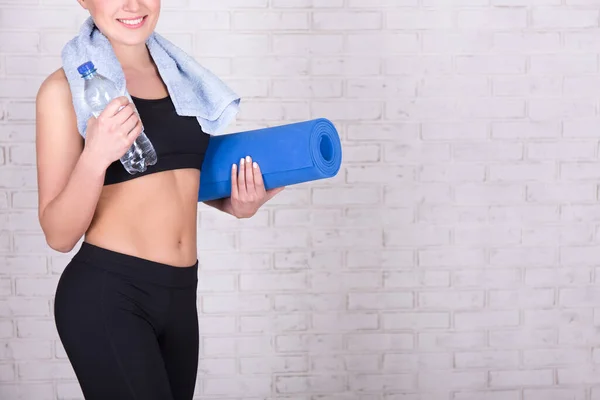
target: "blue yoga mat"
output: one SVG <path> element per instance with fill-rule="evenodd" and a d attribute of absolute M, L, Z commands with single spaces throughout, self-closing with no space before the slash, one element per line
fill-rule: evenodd
<path fill-rule="evenodd" d="M 259 164 L 266 190 L 305 182 L 333 177 L 339 172 L 342 159 L 342 151 L 339 135 L 332 122 L 324 118 L 261 129 L 210 137 L 201 173 L 198 201 L 207 201 L 231 196 L 231 167 L 234 163 L 239 165 L 240 159 L 248 155 Z"/>

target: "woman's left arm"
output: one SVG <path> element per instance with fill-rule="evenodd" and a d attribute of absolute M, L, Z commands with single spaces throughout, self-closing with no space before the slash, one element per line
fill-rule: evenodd
<path fill-rule="evenodd" d="M 205 201 L 204 203 L 221 211 L 229 214 L 238 218 L 250 218 L 257 212 L 260 207 L 284 189 L 285 187 L 276 188 L 269 190 L 265 190 L 262 174 L 257 163 L 252 161 L 251 157 L 241 158 L 239 167 L 235 164 L 232 165 L 231 174 L 231 180 L 232 184 L 230 197 L 214 200 Z"/>

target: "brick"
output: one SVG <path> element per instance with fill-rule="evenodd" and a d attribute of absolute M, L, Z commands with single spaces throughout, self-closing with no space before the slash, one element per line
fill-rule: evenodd
<path fill-rule="evenodd" d="M 598 15 L 598 10 L 588 9 L 565 9 L 561 7 L 536 7 L 536 9 L 532 11 L 531 19 L 532 27 L 537 29 L 552 28 L 560 29 L 577 28 L 588 28 L 597 26 Z"/>
<path fill-rule="evenodd" d="M 288 251 L 284 252 L 276 252 L 274 255 L 274 269 L 302 269 L 306 268 L 319 269 L 334 269 L 339 268 L 343 265 L 342 258 L 342 251 L 331 251 L 327 250 L 317 251 Z"/>
<path fill-rule="evenodd" d="M 349 290 L 355 290 L 376 289 L 382 287 L 383 277 L 380 272 L 366 271 L 357 271 L 337 273 L 331 272 L 318 272 L 316 271 L 310 274 L 310 285 L 311 289 L 319 293 L 336 292 L 345 292 Z"/>
<path fill-rule="evenodd" d="M 363 355 L 333 355 L 317 356 L 311 357 L 310 370 L 321 373 L 330 372 L 352 371 L 353 372 L 377 372 L 379 369 L 379 355 L 373 354 L 367 354 Z"/>
<path fill-rule="evenodd" d="M 560 365 L 584 365 L 590 363 L 590 352 L 585 349 L 579 349 L 573 348 L 569 349 L 545 349 L 525 350 L 523 353 L 523 364 L 534 368 L 541 367 L 548 367 Z"/>
<path fill-rule="evenodd" d="M 521 52 L 525 53 L 538 52 L 549 52 L 560 51 L 561 47 L 560 40 L 560 34 L 557 32 L 531 32 L 527 31 L 521 32 L 516 32 L 505 31 L 503 32 L 493 32 L 493 50 L 501 52 Z M 494 0 L 495 5 L 503 5 L 497 3 L 514 3 L 519 1 L 507 0 Z M 551 1 L 558 1 L 556 0 L 548 0 Z"/>
<path fill-rule="evenodd" d="M 524 277 L 524 282 L 529 286 L 533 287 L 579 285 L 585 285 L 591 283 L 591 269 L 589 268 L 565 267 L 567 268 L 560 267 L 562 268 L 527 268 Z"/>
<path fill-rule="evenodd" d="M 515 245 L 521 242 L 522 235 L 521 230 L 516 227 L 507 226 L 503 227 L 494 227 L 482 225 L 470 227 L 460 227 L 455 229 L 454 236 L 455 243 L 460 246 L 482 245 L 503 246 Z"/>
<path fill-rule="evenodd" d="M 19 318 L 16 322 L 16 327 L 17 337 L 21 338 L 50 339 L 59 339 L 54 320 L 50 319 L 30 318 Z"/>
<path fill-rule="evenodd" d="M 275 389 L 277 393 L 309 393 L 317 392 L 332 393 L 346 391 L 346 378 L 342 375 L 310 375 L 308 376 L 279 376 L 275 378 Z"/>
<path fill-rule="evenodd" d="M 574 119 L 577 118 L 587 118 L 595 116 L 595 103 L 587 98 L 569 98 L 565 99 L 559 98 L 536 98 L 529 101 L 529 108 L 528 112 L 531 119 L 536 120 L 540 120 L 556 118 Z"/>
<path fill-rule="evenodd" d="M 198 290 L 203 293 L 220 292 L 220 293 L 229 292 L 235 291 L 237 289 L 236 284 L 236 279 L 235 275 L 231 274 L 206 274 L 200 271 L 199 275 Z"/>
<path fill-rule="evenodd" d="M 458 288 L 512 288 L 520 282 L 520 273 L 518 269 L 514 268 L 512 269 L 483 269 L 461 270 L 453 271 L 452 276 L 452 286 Z"/>
<path fill-rule="evenodd" d="M 539 400 L 546 399 L 550 398 L 558 400 L 585 400 L 586 398 L 585 390 L 577 388 L 554 388 L 550 389 L 525 389 L 523 392 L 524 395 L 523 400 Z"/>
<path fill-rule="evenodd" d="M 269 269 L 271 262 L 270 254 L 252 251 L 246 251 L 242 253 L 205 253 L 204 256 L 199 258 L 199 265 L 202 270 L 211 271 L 220 270 L 218 271 L 231 270 L 236 270 L 240 271 L 249 270 L 260 270 Z"/>
<path fill-rule="evenodd" d="M 273 31 L 270 35 L 272 39 L 274 53 L 284 55 L 305 55 L 328 56 L 342 53 L 344 44 L 343 35 L 331 33 L 323 34 L 312 33 L 308 34 L 299 32 L 295 33 L 285 33 L 277 31 Z M 249 36 L 246 33 L 243 37 Z M 268 39 L 269 35 L 264 38 Z M 264 44 L 268 44 L 267 40 Z M 311 58 L 311 62 L 315 59 Z"/>
<path fill-rule="evenodd" d="M 391 330 L 410 329 L 415 330 L 440 329 L 448 329 L 450 326 L 450 317 L 449 313 L 439 312 L 429 312 L 409 313 L 404 312 L 400 313 L 383 313 L 382 325 L 385 330 Z"/>
<path fill-rule="evenodd" d="M 38 32 L 16 31 L 2 31 L 0 34 L 0 51 L 4 53 L 37 53 L 40 41 L 40 36 Z M 10 62 L 12 56 L 8 56 L 8 62 Z M 4 28 L 3 23 L 2 26 Z"/>
<path fill-rule="evenodd" d="M 317 331 L 322 332 L 353 331 L 374 330 L 379 327 L 378 318 L 377 314 L 360 313 L 346 314 L 341 315 L 337 314 L 313 314 L 312 319 L 312 328 Z"/>
<path fill-rule="evenodd" d="M 363 78 L 359 79 L 355 78 L 348 79 L 347 86 L 347 96 L 353 98 L 359 98 L 363 99 L 368 98 L 376 99 L 391 98 L 398 96 L 414 96 L 417 92 L 418 81 L 415 79 L 396 79 L 387 77 L 385 78 Z"/>
<path fill-rule="evenodd" d="M 235 317 L 231 316 L 200 316 L 199 319 L 200 335 L 221 334 L 231 334 L 236 332 L 236 324 Z"/>
<path fill-rule="evenodd" d="M 388 205 L 409 207 L 424 203 L 431 204 L 439 204 L 450 203 L 452 198 L 451 187 L 448 183 L 436 182 L 417 183 L 411 182 L 399 182 L 392 186 L 384 186 L 384 203 Z M 419 229 L 417 224 L 416 229 Z"/>
<path fill-rule="evenodd" d="M 331 56 L 312 56 L 309 62 L 313 76 L 328 76 L 339 77 L 340 75 L 349 76 L 358 76 L 362 77 L 367 76 L 379 75 L 381 68 L 381 62 L 380 60 L 356 56 L 337 57 Z"/>
<path fill-rule="evenodd" d="M 348 268 L 354 269 L 359 268 L 371 269 L 388 268 L 411 268 L 416 265 L 413 251 L 407 250 L 388 250 L 384 249 L 377 252 L 364 250 L 348 251 L 347 254 L 346 260 Z"/>
<path fill-rule="evenodd" d="M 505 351 L 489 350 L 478 352 L 474 351 L 456 352 L 454 357 L 456 368 L 462 369 L 471 368 L 490 368 L 488 369 L 518 367 L 519 363 L 519 353 L 516 351 Z"/>
<path fill-rule="evenodd" d="M 312 22 L 311 27 L 315 30 L 349 30 L 356 31 L 381 29 L 383 24 L 382 21 L 382 14 L 379 12 L 364 11 L 358 12 L 345 12 L 338 10 L 334 12 L 312 12 Z M 389 14 L 384 15 L 387 17 L 388 26 L 390 21 Z"/>
<path fill-rule="evenodd" d="M 493 93 L 498 96 L 560 96 L 563 91 L 563 83 L 562 78 L 554 76 L 499 76 L 493 78 Z M 527 125 L 532 123 L 519 121 L 503 121 L 500 123 L 511 124 L 515 124 Z M 534 123 L 548 123 L 545 121 L 534 121 Z"/>
<path fill-rule="evenodd" d="M 256 316 L 240 316 L 240 331 L 248 333 L 269 333 L 295 331 L 305 331 L 308 327 L 308 317 L 303 314 L 284 314 L 282 315 Z"/>
<path fill-rule="evenodd" d="M 431 291 L 425 292 L 420 292 L 418 296 L 418 307 L 424 309 L 429 309 L 433 308 L 440 309 L 445 309 L 452 308 L 453 310 L 464 309 L 473 309 L 482 308 L 484 304 L 484 293 L 480 291 L 448 291 L 450 290 L 442 291 L 441 290 L 435 292 Z"/>
<path fill-rule="evenodd" d="M 494 348 L 513 349 L 538 348 L 542 347 L 545 348 L 557 343 L 557 333 L 551 329 L 503 330 L 497 329 L 490 331 L 489 340 L 489 345 Z M 506 380 L 508 383 L 509 376 L 506 376 Z"/>
<path fill-rule="evenodd" d="M 452 268 L 457 267 L 479 267 L 485 264 L 485 254 L 483 250 L 479 249 L 452 247 L 439 247 L 441 248 L 434 249 L 420 250 L 418 253 L 419 266 L 426 267 L 430 267 L 443 268 L 448 267 Z"/>
<path fill-rule="evenodd" d="M 4 316 L 17 317 L 49 316 L 50 310 L 48 299 L 38 298 L 12 297 L 6 297 L 1 299 L 0 300 L 0 310 Z"/>
<path fill-rule="evenodd" d="M 289 97 L 294 99 L 298 98 L 305 99 L 303 98 L 318 99 L 329 98 L 333 99 L 342 97 L 342 82 L 338 80 L 323 78 L 325 79 L 301 80 L 296 80 L 284 79 L 286 80 L 276 79 L 272 80 L 272 96 L 283 98 Z"/>
<path fill-rule="evenodd" d="M 15 332 L 14 325 L 13 321 L 9 320 L 0 320 L 0 339 L 6 339 L 11 338 L 15 336 L 14 333 Z"/>
<path fill-rule="evenodd" d="M 305 272 L 280 272 L 271 274 L 263 273 L 255 273 L 257 274 L 245 273 L 241 274 L 239 279 L 240 291 L 290 291 L 306 289 L 308 286 L 308 279 Z"/>
<path fill-rule="evenodd" d="M 341 336 L 336 334 L 316 334 L 289 335 L 278 335 L 275 339 L 275 347 L 279 353 L 292 352 L 296 353 L 301 352 L 314 352 L 323 354 L 339 352 L 342 348 L 342 343 Z"/>
<path fill-rule="evenodd" d="M 348 294 L 348 308 L 351 310 L 383 310 L 404 309 L 413 307 L 413 294 L 404 292 L 398 293 L 368 293 L 366 292 L 358 293 L 353 292 Z"/>
<path fill-rule="evenodd" d="M 545 248 L 530 247 L 528 248 L 499 248 L 493 249 L 490 253 L 490 265 L 496 267 L 521 267 L 525 262 L 528 267 L 548 267 L 548 266 L 557 264 L 557 255 L 552 251 L 550 251 Z"/>
<path fill-rule="evenodd" d="M 379 229 L 374 229 L 367 228 L 363 229 L 340 229 L 314 230 L 311 239 L 312 246 L 317 249 L 327 248 L 327 249 L 343 247 L 360 248 L 377 248 L 382 246 L 383 240 L 383 232 Z"/>
<path fill-rule="evenodd" d="M 553 370 L 539 370 L 521 371 L 515 370 L 511 371 L 508 370 L 504 371 L 490 371 L 490 387 L 515 386 L 513 385 L 528 386 L 553 385 Z"/>
<path fill-rule="evenodd" d="M 325 294 L 317 293 L 313 294 L 309 293 L 298 293 L 296 294 L 278 294 L 274 295 L 274 307 L 275 311 L 284 312 L 324 311 L 345 310 L 346 308 L 346 297 L 341 294 Z"/>
<path fill-rule="evenodd" d="M 459 53 L 476 53 L 488 51 L 492 48 L 492 35 L 483 31 L 477 33 L 469 32 L 457 32 L 450 30 L 441 33 L 435 29 L 430 31 L 424 30 L 422 34 L 423 40 L 423 52 L 448 53 L 454 54 Z"/>
<path fill-rule="evenodd" d="M 409 52 L 413 53 L 417 52 L 419 44 L 417 33 L 406 33 L 402 32 L 396 33 L 377 33 L 373 34 L 349 34 L 347 38 L 346 49 L 348 53 L 359 55 L 378 55 L 382 54 L 391 55 L 398 54 L 398 52 Z"/>
<path fill-rule="evenodd" d="M 248 357 L 240 358 L 240 373 L 251 375 L 257 374 L 292 373 L 306 372 L 308 369 L 308 361 L 306 356 L 280 356 L 264 357 Z"/>
<path fill-rule="evenodd" d="M 208 395 L 243 395 L 248 393 L 248 392 L 267 395 L 271 392 L 272 378 L 270 377 L 243 377 L 235 378 L 229 377 L 225 378 L 209 377 L 203 378 L 203 385 L 204 393 Z"/>
<path fill-rule="evenodd" d="M 269 48 L 268 39 L 268 35 L 261 34 L 235 33 L 222 32 L 215 36 L 209 40 L 199 40 L 195 42 L 194 50 L 199 53 L 204 55 L 219 56 L 231 56 L 235 54 L 237 56 L 252 56 L 256 54 L 266 54 Z"/>
<path fill-rule="evenodd" d="M 273 346 L 268 339 L 262 336 L 238 336 L 234 337 L 203 337 L 201 341 L 201 346 L 204 355 L 212 357 L 213 356 L 231 356 L 235 355 L 246 356 L 255 356 L 264 353 L 271 353 Z"/>
<path fill-rule="evenodd" d="M 22 382 L 14 384 L 6 383 L 0 386 L 0 397 L 4 399 L 30 399 L 34 398 L 38 400 L 54 400 L 54 394 L 53 385 L 50 383 L 24 383 Z M 2 367 L 0 365 L 0 371 L 2 371 Z"/>
<path fill-rule="evenodd" d="M 270 309 L 270 301 L 266 295 L 248 295 L 231 295 L 227 296 L 211 295 L 202 296 L 202 312 L 209 313 L 236 312 L 238 313 L 266 311 Z"/>
<path fill-rule="evenodd" d="M 491 308 L 502 308 L 506 309 L 515 307 L 520 309 L 525 308 L 539 308 L 552 307 L 554 304 L 555 290 L 550 288 L 539 288 L 537 289 L 525 289 L 503 290 L 490 290 L 488 293 L 488 306 Z"/>
<path fill-rule="evenodd" d="M 440 369 L 451 369 L 453 361 L 451 353 L 427 353 L 420 352 L 408 354 L 409 353 L 395 354 L 388 353 L 383 355 L 382 371 L 392 373 L 407 372 L 417 372 L 422 369 L 426 371 Z"/>
<path fill-rule="evenodd" d="M 384 230 L 384 245 L 390 247 L 404 245 L 432 246 L 436 245 L 440 246 L 449 244 L 450 240 L 450 230 L 446 228 L 441 228 L 433 226 L 419 225 L 408 225 L 403 228 L 390 229 Z"/>
<path fill-rule="evenodd" d="M 383 351 L 406 350 L 412 349 L 414 346 L 414 338 L 412 334 L 406 333 L 391 333 L 387 334 L 377 333 L 364 333 L 362 334 L 357 333 L 347 335 L 348 350 L 353 351 Z"/>
<path fill-rule="evenodd" d="M 422 332 L 418 334 L 418 348 L 423 350 L 432 351 L 445 351 L 463 349 L 471 349 L 484 346 L 486 341 L 486 337 L 484 332 Z"/>
<path fill-rule="evenodd" d="M 10 341 L 0 342 L 0 360 L 6 361 L 7 360 L 43 360 L 45 359 L 50 360 L 52 357 L 52 349 L 50 341 L 26 340 L 12 340 Z"/>
<path fill-rule="evenodd" d="M 423 287 L 448 287 L 450 284 L 450 273 L 447 271 L 400 271 L 396 272 L 384 272 L 383 283 L 385 288 L 400 288 Z"/>
<path fill-rule="evenodd" d="M 287 248 L 303 248 L 308 246 L 309 240 L 308 230 L 304 229 L 255 229 L 250 231 L 245 230 L 240 233 L 240 248 L 245 249 L 278 248 L 286 247 Z"/>
<path fill-rule="evenodd" d="M 34 278 L 15 278 L 16 286 L 16 292 L 17 296 L 34 296 L 49 297 L 55 295 L 59 277 L 57 276 L 45 278 L 40 277 Z"/>
<path fill-rule="evenodd" d="M 504 327 L 513 327 L 519 324 L 519 310 L 502 310 L 500 311 L 463 312 L 455 312 L 454 320 L 454 324 L 456 328 L 461 330 L 492 329 Z"/>
<path fill-rule="evenodd" d="M 20 363 L 18 367 L 18 375 L 21 380 L 41 380 L 43 379 L 48 380 L 73 379 L 74 377 L 73 367 L 67 362 L 50 362 L 46 363 L 34 362 L 27 362 L 23 363 Z"/>
<path fill-rule="evenodd" d="M 428 205 L 424 204 L 419 207 L 418 213 L 417 222 L 436 224 L 447 224 L 470 223 L 480 223 L 487 220 L 488 216 L 488 209 L 481 206 L 469 206 L 447 205 Z M 440 168 L 441 173 L 442 168 Z"/>
<path fill-rule="evenodd" d="M 207 376 L 212 375 L 236 375 L 236 358 L 215 358 L 203 357 L 199 359 L 199 369 L 203 371 Z"/>
<path fill-rule="evenodd" d="M 426 372 L 418 373 L 418 383 L 419 387 L 432 387 L 450 389 L 469 389 L 484 388 L 486 385 L 487 377 L 485 372 L 473 371 L 430 371 Z"/>
<path fill-rule="evenodd" d="M 453 400 L 521 400 L 521 396 L 519 391 L 513 390 L 495 390 L 491 391 L 461 391 L 454 394 Z"/>
<path fill-rule="evenodd" d="M 593 184 L 573 182 L 554 182 L 550 183 L 540 182 L 527 183 L 527 200 L 534 203 L 577 202 L 591 200 L 595 200 L 596 196 L 596 188 Z"/>
<path fill-rule="evenodd" d="M 378 391 L 380 392 L 385 390 L 402 391 L 410 390 L 415 388 L 414 377 L 410 374 L 377 375 L 368 375 L 358 375 L 355 379 L 351 379 L 349 383 L 350 390 L 354 392 L 371 391 Z"/>
<path fill-rule="evenodd" d="M 305 30 L 309 28 L 309 14 L 305 12 L 288 11 L 284 12 L 256 11 L 246 11 L 233 12 L 231 16 L 231 21 L 234 28 L 238 30 L 249 30 L 256 31 L 267 30 L 271 31 L 290 30 Z"/>

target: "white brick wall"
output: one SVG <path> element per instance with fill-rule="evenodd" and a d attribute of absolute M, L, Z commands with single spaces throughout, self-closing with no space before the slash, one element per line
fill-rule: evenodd
<path fill-rule="evenodd" d="M 164 0 L 160 31 L 217 73 L 245 97 L 234 131 L 323 117 L 333 119 L 343 139 L 344 163 L 339 177 L 288 188 L 253 219 L 239 222 L 201 204 L 199 226 L 201 356 L 196 399 L 210 400 L 600 400 L 600 289 L 596 288 L 600 271 L 599 102 L 600 2 L 586 0 Z M 59 51 L 87 15 L 72 0 L 0 0 L 0 399 L 82 399 L 81 393 L 53 325 L 52 300 L 57 281 L 70 256 L 48 250 L 38 224 L 34 136 L 34 97 L 41 80 L 60 65 Z"/>

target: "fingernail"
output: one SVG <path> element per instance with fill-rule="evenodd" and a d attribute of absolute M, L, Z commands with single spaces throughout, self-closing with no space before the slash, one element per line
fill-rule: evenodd
<path fill-rule="evenodd" d="M 254 162 L 253 165 L 254 168 L 257 168 L 258 166 L 256 162 Z"/>
<path fill-rule="evenodd" d="M 244 158 L 241 158 L 241 159 L 240 163 L 243 164 L 244 164 L 244 160 L 245 162 Z"/>
<path fill-rule="evenodd" d="M 248 162 L 252 161 L 251 160 L 250 156 L 246 156 L 246 161 Z"/>
<path fill-rule="evenodd" d="M 237 166 L 236 164 L 232 164 L 232 169 L 235 170 Z"/>

